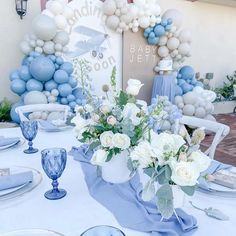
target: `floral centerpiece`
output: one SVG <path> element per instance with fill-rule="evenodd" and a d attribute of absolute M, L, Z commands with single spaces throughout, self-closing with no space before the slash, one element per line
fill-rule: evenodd
<path fill-rule="evenodd" d="M 165 133 L 158 134 L 154 132 L 151 132 L 151 136 L 149 140 L 141 141 L 133 150 L 130 155 L 133 163 L 137 168 L 139 165 L 150 178 L 143 190 L 142 196 L 144 200 L 148 201 L 153 199 L 156 195 L 157 199 L 157 207 L 164 218 L 170 218 L 173 214 L 175 208 L 173 199 L 178 196 L 173 196 L 173 186 L 177 187 L 189 196 L 193 195 L 200 176 L 201 176 L 201 172 L 205 171 L 209 166 L 211 161 L 208 156 L 207 156 L 199 150 L 200 143 L 204 139 L 205 134 L 203 129 L 198 129 L 193 132 L 192 137 L 188 136 L 186 129 L 180 129 L 180 135 Z M 156 188 L 156 181 L 160 185 Z"/>

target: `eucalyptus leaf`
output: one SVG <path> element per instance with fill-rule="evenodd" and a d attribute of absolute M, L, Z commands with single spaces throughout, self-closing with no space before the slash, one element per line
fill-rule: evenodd
<path fill-rule="evenodd" d="M 151 168 L 146 168 L 144 169 L 144 173 L 150 177 L 152 177 L 154 172 L 155 172 L 155 168 L 153 167 L 149 167 Z"/>
<path fill-rule="evenodd" d="M 181 190 L 189 196 L 193 196 L 196 189 L 196 186 L 180 186 Z"/>
<path fill-rule="evenodd" d="M 89 147 L 91 149 L 89 150 L 94 150 L 95 149 L 101 144 L 99 140 L 92 142 Z"/>
<path fill-rule="evenodd" d="M 150 182 L 149 180 L 143 189 L 142 194 L 142 199 L 145 201 L 149 201 L 153 199 L 155 195 L 156 191 L 155 186 L 152 180 L 150 180 Z"/>
<path fill-rule="evenodd" d="M 156 178 L 157 178 L 159 184 L 164 185 L 162 184 L 167 184 L 168 183 L 170 179 L 168 178 L 166 178 L 166 167 L 163 167 L 158 173 Z M 168 176 L 168 173 L 167 174 Z"/>
<path fill-rule="evenodd" d="M 158 209 L 161 214 L 163 218 L 168 219 L 172 216 L 174 211 L 173 198 L 173 193 L 171 188 L 169 184 L 164 184 L 158 189 L 157 194 L 157 205 Z"/>

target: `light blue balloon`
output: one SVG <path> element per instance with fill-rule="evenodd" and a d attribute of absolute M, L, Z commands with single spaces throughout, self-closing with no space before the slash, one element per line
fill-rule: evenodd
<path fill-rule="evenodd" d="M 77 100 L 76 98 L 76 102 L 78 105 L 82 105 L 82 99 L 78 98 Z"/>
<path fill-rule="evenodd" d="M 198 86 L 203 88 L 204 86 L 202 82 L 198 81 L 197 82 L 195 86 Z"/>
<path fill-rule="evenodd" d="M 10 80 L 12 81 L 16 79 L 20 79 L 19 71 L 17 70 L 13 71 L 10 75 Z"/>
<path fill-rule="evenodd" d="M 186 83 L 186 81 L 182 79 L 178 79 L 177 82 L 179 86 L 180 86 L 185 83 Z"/>
<path fill-rule="evenodd" d="M 22 80 L 18 79 L 14 79 L 16 80 L 11 81 L 11 83 L 10 87 L 13 92 L 19 95 L 23 94 L 26 90 L 26 83 Z"/>
<path fill-rule="evenodd" d="M 60 67 L 60 69 L 65 71 L 69 74 L 67 75 L 71 75 L 73 72 L 73 67 L 72 63 L 68 62 L 63 63 Z"/>
<path fill-rule="evenodd" d="M 69 79 L 69 83 L 73 89 L 74 88 L 78 85 L 78 84 L 77 80 L 73 77 L 70 77 Z"/>
<path fill-rule="evenodd" d="M 67 105 L 69 103 L 67 99 L 68 98 L 61 98 L 60 103 L 64 105 Z"/>
<path fill-rule="evenodd" d="M 164 35 L 165 33 L 165 28 L 161 25 L 156 25 L 154 29 L 154 32 L 156 36 L 160 37 Z"/>
<path fill-rule="evenodd" d="M 173 25 L 168 25 L 166 26 L 165 27 L 165 31 L 169 32 L 171 30 L 172 26 Z"/>
<path fill-rule="evenodd" d="M 69 102 L 69 105 L 73 110 L 77 104 L 75 103 L 77 102 L 71 101 L 73 102 Z"/>
<path fill-rule="evenodd" d="M 30 65 L 30 72 L 34 78 L 40 81 L 44 82 L 49 80 L 52 78 L 55 71 L 55 67 L 52 61 L 48 58 L 44 56 L 39 56 L 34 59 Z"/>
<path fill-rule="evenodd" d="M 168 25 L 168 20 L 167 19 L 163 19 L 161 22 L 161 25 L 164 27 Z"/>
<path fill-rule="evenodd" d="M 143 34 L 145 38 L 148 38 L 149 35 L 150 34 L 144 31 L 144 34 Z"/>
<path fill-rule="evenodd" d="M 151 27 L 149 27 L 145 29 L 144 32 L 145 33 L 149 34 L 149 33 L 153 31 L 153 28 Z"/>
<path fill-rule="evenodd" d="M 62 57 L 58 57 L 56 58 L 56 62 L 58 65 L 62 65 L 64 62 L 63 58 Z"/>
<path fill-rule="evenodd" d="M 54 89 L 57 89 L 58 85 L 54 80 L 50 80 L 46 82 L 45 85 L 45 89 L 46 91 L 50 91 Z"/>
<path fill-rule="evenodd" d="M 43 91 L 43 84 L 39 81 L 34 79 L 30 79 L 26 84 L 26 87 L 28 91 L 41 91 L 39 92 Z"/>
<path fill-rule="evenodd" d="M 83 91 L 83 89 L 79 87 L 75 89 L 74 89 L 72 93 L 77 99 L 84 99 L 85 97 Z"/>
<path fill-rule="evenodd" d="M 27 60 L 30 64 L 34 59 L 34 58 L 30 56 L 30 57 L 27 58 Z"/>
<path fill-rule="evenodd" d="M 20 106 L 23 106 L 24 104 L 24 103 L 22 99 L 20 100 L 14 104 L 12 105 L 11 109 L 10 114 L 12 121 L 19 124 L 20 123 L 20 119 L 18 115 L 15 111 L 16 108 Z"/>
<path fill-rule="evenodd" d="M 57 70 L 54 74 L 54 78 L 55 82 L 59 83 L 60 84 L 66 83 L 69 82 L 69 77 L 66 71 L 59 69 L 61 70 Z"/>
<path fill-rule="evenodd" d="M 191 84 L 195 86 L 196 85 L 198 81 L 194 78 L 193 80 L 192 78 Z"/>
<path fill-rule="evenodd" d="M 76 100 L 76 98 L 73 94 L 69 94 L 67 97 L 68 102 L 72 102 Z"/>
<path fill-rule="evenodd" d="M 72 94 L 72 88 L 69 84 L 65 83 L 64 84 L 60 84 L 58 87 L 58 89 L 60 96 L 65 97 L 66 97 L 70 94 Z"/>
<path fill-rule="evenodd" d="M 169 25 L 171 25 L 173 22 L 174 21 L 170 18 L 168 19 L 167 20 Z"/>
<path fill-rule="evenodd" d="M 149 36 L 148 41 L 148 43 L 151 45 L 156 45 L 158 43 L 159 39 L 158 37 L 150 38 Z"/>
<path fill-rule="evenodd" d="M 155 38 L 155 36 L 156 36 L 154 32 L 150 32 L 149 37 L 150 38 Z"/>
<path fill-rule="evenodd" d="M 193 90 L 193 86 L 187 83 L 186 83 L 181 86 L 181 87 L 184 93 L 184 94 Z"/>
<path fill-rule="evenodd" d="M 181 68 L 179 72 L 180 75 L 181 73 L 181 78 L 185 80 L 190 80 L 188 79 L 192 80 L 194 77 L 195 73 L 194 69 L 190 66 L 185 66 Z"/>
<path fill-rule="evenodd" d="M 50 60 L 54 63 L 56 62 L 56 58 L 58 58 L 54 55 L 50 55 L 48 56 Z"/>
<path fill-rule="evenodd" d="M 181 87 L 180 86 L 176 86 L 175 89 L 175 96 L 182 96 L 183 95 L 183 91 Z"/>
<path fill-rule="evenodd" d="M 23 79 L 25 81 L 29 81 L 27 80 L 31 79 L 31 74 L 30 74 L 28 66 L 24 65 L 20 68 L 19 73 L 19 74 L 22 80 Z"/>

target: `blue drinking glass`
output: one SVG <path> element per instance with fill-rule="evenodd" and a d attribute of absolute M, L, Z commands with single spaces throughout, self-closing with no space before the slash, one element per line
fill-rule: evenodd
<path fill-rule="evenodd" d="M 125 234 L 120 230 L 119 229 L 112 226 L 104 225 L 98 225 L 100 226 L 95 226 L 91 228 L 90 228 L 81 234 L 80 236 L 95 236 L 93 235 L 100 236 L 125 236 Z"/>
<path fill-rule="evenodd" d="M 65 149 L 61 148 L 53 148 L 49 149 L 46 149 L 41 152 L 42 158 L 42 166 L 45 172 L 49 178 L 53 180 L 52 183 L 53 189 L 48 191 L 44 194 L 45 197 L 50 200 L 55 200 L 63 198 L 66 194 L 67 192 L 63 189 L 59 189 L 58 187 L 59 183 L 58 183 L 57 179 L 60 178 L 65 168 L 67 160 L 67 153 Z"/>
<path fill-rule="evenodd" d="M 38 126 L 37 121 L 22 121 L 20 124 L 21 130 L 23 135 L 26 140 L 27 138 L 28 142 L 29 148 L 23 151 L 25 152 L 23 153 L 30 154 L 38 152 L 38 149 L 34 148 L 33 149 L 33 144 L 32 140 L 36 137 L 38 130 Z"/>

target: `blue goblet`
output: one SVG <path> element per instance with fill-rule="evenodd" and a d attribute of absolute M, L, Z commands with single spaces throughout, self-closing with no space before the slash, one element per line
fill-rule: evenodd
<path fill-rule="evenodd" d="M 23 135 L 26 140 L 27 138 L 28 142 L 29 148 L 23 151 L 25 152 L 23 153 L 30 154 L 38 152 L 38 149 L 34 148 L 33 149 L 33 144 L 32 140 L 36 137 L 38 130 L 38 126 L 37 121 L 22 121 L 20 124 L 21 130 Z"/>
<path fill-rule="evenodd" d="M 54 148 L 50 149 L 46 149 L 41 152 L 42 156 L 42 166 L 45 172 L 49 178 L 53 180 L 52 183 L 53 189 L 46 192 L 44 195 L 47 199 L 51 200 L 55 200 L 63 198 L 66 194 L 67 193 L 65 190 L 61 189 L 58 188 L 59 183 L 58 183 L 57 179 L 60 178 L 65 168 L 67 159 L 67 153 L 65 149 L 61 148 Z"/>

